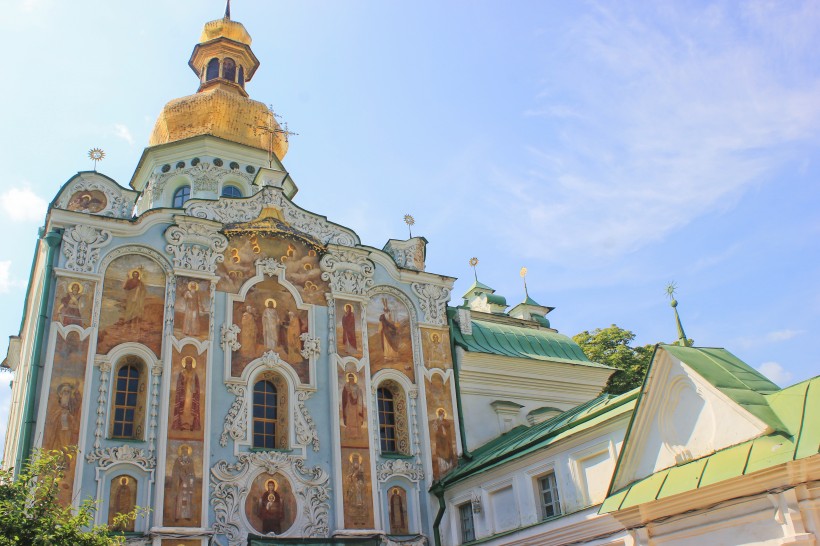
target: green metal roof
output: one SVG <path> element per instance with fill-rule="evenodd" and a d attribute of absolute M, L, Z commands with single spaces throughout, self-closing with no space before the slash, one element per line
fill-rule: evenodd
<path fill-rule="evenodd" d="M 468 288 L 463 297 L 465 297 L 470 294 L 473 290 L 478 289 L 482 291 L 487 291 L 492 292 L 496 291 L 494 289 L 480 282 L 476 279 L 472 285 Z"/>
<path fill-rule="evenodd" d="M 484 320 L 476 317 L 477 313 L 472 313 L 472 335 L 463 334 L 458 326 L 451 324 L 454 311 L 450 309 L 451 331 L 455 343 L 467 351 L 512 357 L 563 362 L 608 369 L 609 367 L 590 361 L 578 345 L 570 338 L 551 330 L 521 325 L 513 319 L 508 323 Z"/>
<path fill-rule="evenodd" d="M 505 297 L 500 295 L 490 294 L 486 294 L 486 298 L 488 302 L 493 304 L 505 306 L 507 305 Z"/>
<path fill-rule="evenodd" d="M 471 452 L 473 457 L 470 461 L 461 460 L 457 468 L 440 481 L 446 487 L 477 473 L 487 470 L 542 449 L 562 439 L 585 430 L 619 415 L 632 411 L 639 391 L 636 389 L 618 396 L 605 394 L 534 426 L 519 426 Z"/>
<path fill-rule="evenodd" d="M 604 501 L 599 512 L 603 514 L 624 509 L 690 491 L 788 462 L 816 455 L 820 450 L 820 376 L 764 396 L 767 404 L 779 421 L 787 426 L 788 432 L 777 431 L 721 450 L 701 458 L 657 472 L 612 494 Z M 763 384 L 772 382 L 755 379 Z"/>
<path fill-rule="evenodd" d="M 526 305 L 530 305 L 535 306 L 542 307 L 542 306 L 530 297 L 527 295 L 525 299 L 522 303 Z"/>
<path fill-rule="evenodd" d="M 765 395 L 779 391 L 780 388 L 759 372 L 725 349 L 719 348 L 700 348 L 661 344 L 662 348 L 683 362 L 728 397 L 775 430 L 784 432 L 788 430 L 769 405 Z"/>

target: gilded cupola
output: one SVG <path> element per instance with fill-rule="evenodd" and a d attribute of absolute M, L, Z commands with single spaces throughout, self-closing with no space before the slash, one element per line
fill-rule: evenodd
<path fill-rule="evenodd" d="M 195 94 L 173 100 L 166 104 L 155 125 L 149 140 L 149 147 L 174 142 L 201 135 L 210 135 L 274 153 L 281 160 L 287 152 L 288 142 L 270 109 L 263 103 L 249 98 L 244 86 L 252 78 L 260 64 L 250 47 L 252 41 L 250 35 L 241 23 L 231 20 L 229 7 L 223 18 L 206 23 L 199 40 L 194 49 L 188 64 L 200 80 L 199 90 Z"/>

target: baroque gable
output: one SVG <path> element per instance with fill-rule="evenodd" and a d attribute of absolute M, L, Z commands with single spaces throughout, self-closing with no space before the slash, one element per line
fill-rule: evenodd
<path fill-rule="evenodd" d="M 123 188 L 107 176 L 94 172 L 81 172 L 67 182 L 58 194 L 52 205 L 57 208 L 76 212 L 116 218 L 131 219 L 137 192 Z"/>

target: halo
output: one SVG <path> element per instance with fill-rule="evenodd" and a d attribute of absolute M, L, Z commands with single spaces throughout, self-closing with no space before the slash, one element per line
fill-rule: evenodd
<path fill-rule="evenodd" d="M 184 450 L 187 450 L 187 455 L 191 456 L 192 452 L 192 448 L 187 444 L 183 444 L 178 448 L 177 453 L 178 451 L 178 456 L 182 456 Z"/>
<path fill-rule="evenodd" d="M 443 416 L 445 419 L 448 415 L 446 409 L 442 408 L 444 407 L 440 407 L 436 409 L 436 414 L 438 417 L 439 412 L 443 412 L 444 415 Z"/>
<path fill-rule="evenodd" d="M 77 286 L 79 290 L 78 289 L 78 294 L 82 294 L 84 291 L 83 287 L 80 283 L 75 281 L 76 282 L 71 282 L 68 287 L 69 291 L 75 286 Z"/>
<path fill-rule="evenodd" d="M 348 372 L 346 375 L 346 379 L 349 379 L 351 376 L 354 380 L 354 384 L 358 382 L 358 378 L 357 375 L 351 372 Z"/>
<path fill-rule="evenodd" d="M 78 197 L 81 199 L 85 198 L 92 199 L 92 195 L 91 194 L 86 192 L 87 193 L 83 193 Z"/>
<path fill-rule="evenodd" d="M 356 457 L 358 458 L 358 464 L 362 464 L 361 463 L 363 459 L 361 455 L 357 452 L 353 452 L 349 457 L 349 462 L 352 463 L 353 463 L 353 458 Z"/>
<path fill-rule="evenodd" d="M 265 488 L 267 489 L 268 484 L 273 483 L 274 485 L 274 490 L 275 492 L 278 488 L 278 482 L 274 479 L 272 478 L 265 481 Z"/>
<path fill-rule="evenodd" d="M 194 357 L 190 356 L 184 356 L 182 360 L 182 365 L 184 369 L 186 366 L 186 364 L 190 364 L 192 370 L 196 367 L 196 360 Z"/>
<path fill-rule="evenodd" d="M 142 279 L 142 274 L 140 270 L 137 268 L 135 268 L 128 271 L 128 278 L 132 278 L 134 273 L 136 272 L 138 274 L 138 278 Z"/>
<path fill-rule="evenodd" d="M 120 484 L 123 485 L 123 486 L 128 484 L 128 477 L 126 476 L 122 476 L 120 479 Z"/>
<path fill-rule="evenodd" d="M 399 494 L 400 496 L 400 488 L 396 487 L 392 487 L 394 488 L 391 488 L 391 494 Z"/>
<path fill-rule="evenodd" d="M 275 299 L 271 298 L 269 298 L 265 300 L 265 306 L 268 307 L 268 302 L 272 303 L 272 307 L 275 309 L 277 307 L 277 303 Z"/>
<path fill-rule="evenodd" d="M 439 333 L 437 332 L 432 332 L 430 335 L 431 342 L 432 341 L 438 343 L 441 339 L 441 337 Z"/>
<path fill-rule="evenodd" d="M 199 287 L 198 283 L 194 281 L 189 281 L 187 284 L 188 289 L 191 290 L 198 291 Z"/>
<path fill-rule="evenodd" d="M 353 307 L 351 303 L 350 305 L 349 303 L 344 305 L 344 310 L 347 311 L 353 311 Z"/>

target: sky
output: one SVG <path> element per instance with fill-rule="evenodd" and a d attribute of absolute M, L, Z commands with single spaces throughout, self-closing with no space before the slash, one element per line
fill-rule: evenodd
<path fill-rule="evenodd" d="M 294 203 L 356 230 L 365 245 L 381 248 L 388 238 L 407 238 L 403 215 L 414 215 L 413 233 L 428 239 L 427 271 L 456 277 L 454 304 L 474 279 L 468 260 L 478 256 L 477 276 L 513 305 L 525 298 L 519 268 L 527 266 L 530 297 L 555 309 L 549 316 L 553 327 L 568 335 L 616 324 L 636 333 L 636 345 L 675 341 L 677 331 L 664 287 L 674 280 L 684 328 L 698 346 L 723 346 L 782 386 L 819 374 L 820 364 L 813 342 L 820 327 L 820 62 L 820 2 L 585 1 L 393 0 L 234 0 L 231 15 L 246 26 L 262 66 L 247 87 L 252 98 L 271 104 L 294 132 L 284 164 L 300 189 Z M 223 16 L 223 0 L 125 1 L 0 0 L 0 39 L 4 76 L 0 91 L 0 234 L 0 359 L 6 352 L 6 335 L 17 335 L 33 252 L 46 207 L 61 186 L 78 171 L 92 169 L 87 150 L 99 146 L 107 153 L 97 170 L 127 186 L 159 112 L 167 101 L 196 92 L 198 81 L 186 64 L 205 22 Z M 4 434 L 11 375 L 0 374 L 0 434 Z"/>

